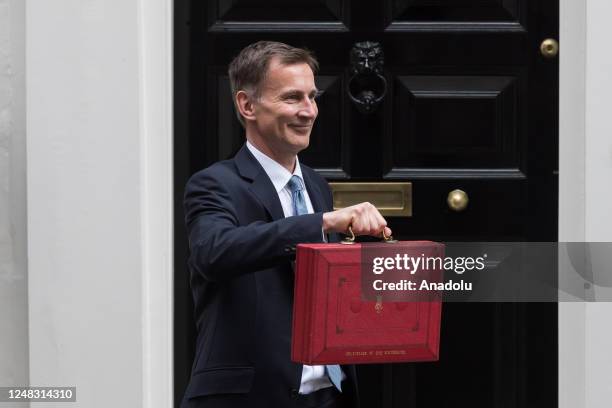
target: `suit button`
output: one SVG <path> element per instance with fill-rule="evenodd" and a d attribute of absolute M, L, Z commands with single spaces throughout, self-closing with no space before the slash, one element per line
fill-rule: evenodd
<path fill-rule="evenodd" d="M 291 398 L 296 399 L 298 398 L 299 392 L 297 389 L 291 389 Z"/>

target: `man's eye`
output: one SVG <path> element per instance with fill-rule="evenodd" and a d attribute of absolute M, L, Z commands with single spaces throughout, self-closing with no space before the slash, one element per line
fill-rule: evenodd
<path fill-rule="evenodd" d="M 287 95 L 284 99 L 291 102 L 299 101 L 300 100 L 300 96 L 295 94 L 291 94 L 293 95 Z"/>

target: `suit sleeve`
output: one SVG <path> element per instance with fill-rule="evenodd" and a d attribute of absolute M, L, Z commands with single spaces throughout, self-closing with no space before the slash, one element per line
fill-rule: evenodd
<path fill-rule="evenodd" d="M 190 249 L 189 263 L 192 270 L 200 274 L 208 281 L 224 281 L 240 275 L 276 266 L 282 262 L 290 260 L 297 243 L 310 242 L 321 242 L 322 213 L 317 213 L 285 218 L 271 222 L 257 221 L 245 226 L 240 226 L 235 208 L 235 200 L 219 179 L 204 171 L 191 178 L 186 187 L 184 205 Z"/>

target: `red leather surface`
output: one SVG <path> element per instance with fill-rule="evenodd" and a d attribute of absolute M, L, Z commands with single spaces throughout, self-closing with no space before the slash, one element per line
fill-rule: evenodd
<path fill-rule="evenodd" d="M 333 244 L 301 244 L 297 246 L 294 297 L 292 345 L 292 361 L 308 364 L 344 364 L 431 361 L 438 360 L 439 352 L 441 309 L 441 301 L 421 302 L 378 302 L 361 300 L 361 245 L 369 245 L 358 243 L 353 245 Z M 395 244 L 398 249 L 405 248 L 422 253 L 444 256 L 442 244 L 426 241 L 406 241 Z"/>

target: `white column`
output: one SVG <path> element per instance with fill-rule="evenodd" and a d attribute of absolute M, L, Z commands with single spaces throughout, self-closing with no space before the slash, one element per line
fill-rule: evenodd
<path fill-rule="evenodd" d="M 172 274 L 171 97 L 171 1 L 119 0 L 33 0 L 26 3 L 27 43 L 28 202 L 30 373 L 32 385 L 77 386 L 77 407 L 170 407 L 172 370 L 171 279 Z"/>

